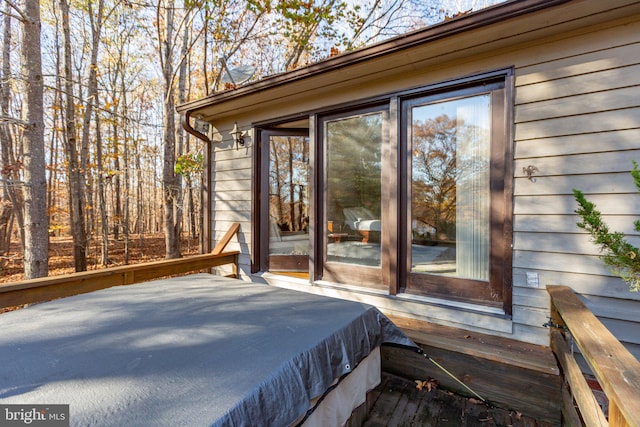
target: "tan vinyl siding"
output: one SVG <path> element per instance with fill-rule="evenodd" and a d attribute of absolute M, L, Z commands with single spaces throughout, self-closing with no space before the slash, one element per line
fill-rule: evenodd
<path fill-rule="evenodd" d="M 544 141 L 535 139 L 519 141 L 515 148 L 516 155 L 516 159 L 524 159 L 534 157 L 542 157 L 558 155 L 580 154 L 585 152 L 594 153 L 604 152 L 618 150 L 624 150 L 637 149 L 638 145 L 638 129 L 631 129 L 610 131 L 605 133 L 582 134 L 579 139 L 572 136 L 566 136 L 545 138 Z"/>
<path fill-rule="evenodd" d="M 215 144 L 212 155 L 211 208 L 212 213 L 211 220 L 212 239 L 214 244 L 223 236 L 233 223 L 239 223 L 240 227 L 237 237 L 229 245 L 229 250 L 240 250 L 241 254 L 238 259 L 240 274 L 248 275 L 250 273 L 251 215 L 252 185 L 251 149 L 247 147 L 236 148 L 228 132 L 233 128 L 233 123 L 229 124 L 225 123 L 212 130 L 214 141 L 220 141 Z M 219 274 L 226 274 L 231 273 L 223 268 L 218 268 Z M 250 144 L 250 139 L 246 137 L 248 144 Z"/>
<path fill-rule="evenodd" d="M 598 250 L 575 224 L 579 218 L 573 213 L 577 206 L 572 195 L 572 188 L 582 189 L 602 212 L 612 228 L 630 234 L 632 243 L 640 245 L 640 238 L 633 228 L 633 221 L 640 216 L 640 199 L 629 173 L 632 159 L 640 160 L 640 59 L 640 23 L 625 21 L 623 24 L 546 44 L 532 56 L 538 63 L 518 64 L 516 70 L 515 108 L 514 255 L 514 313 L 528 312 L 533 307 L 546 311 L 548 304 L 544 291 L 526 287 L 526 272 L 538 272 L 541 284 L 567 284 L 582 294 L 586 304 L 635 355 L 640 358 L 640 294 L 629 292 L 627 286 L 612 275 L 598 258 Z M 531 180 L 527 179 L 522 169 L 532 164 L 538 169 Z M 529 323 L 537 317 L 531 313 L 520 317 L 520 322 Z"/>

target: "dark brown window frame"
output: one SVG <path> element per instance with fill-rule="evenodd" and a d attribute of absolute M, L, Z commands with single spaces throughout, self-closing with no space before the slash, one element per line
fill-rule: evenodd
<path fill-rule="evenodd" d="M 309 118 L 310 156 L 309 173 L 311 182 L 315 187 L 310 195 L 310 237 L 314 251 L 310 253 L 310 281 L 343 279 L 350 285 L 364 285 L 369 278 L 378 281 L 370 288 L 387 291 L 391 296 L 403 292 L 430 297 L 499 308 L 509 317 L 512 313 L 512 244 L 513 150 L 512 146 L 513 68 L 509 67 L 467 77 L 440 82 L 321 110 L 310 112 L 304 116 Z M 476 93 L 488 92 L 496 88 L 501 91 L 500 97 L 492 96 L 492 109 L 502 117 L 501 124 L 494 125 L 492 138 L 504 141 L 500 152 L 491 151 L 492 169 L 503 171 L 497 178 L 492 170 L 491 181 L 491 204 L 500 211 L 491 213 L 490 283 L 434 276 L 422 291 L 408 284 L 410 271 L 406 261 L 410 243 L 407 230 L 411 215 L 408 208 L 407 137 L 404 124 L 406 119 L 405 104 L 412 99 L 428 97 L 451 98 L 453 93 Z M 354 275 L 326 275 L 322 242 L 326 239 L 324 206 L 325 162 L 321 122 L 328 117 L 347 117 L 358 112 L 384 108 L 388 110 L 388 149 L 384 154 L 386 164 L 397 164 L 397 169 L 383 168 L 383 196 L 390 202 L 385 204 L 388 231 L 381 236 L 386 249 L 380 274 L 376 271 L 369 276 L 365 270 L 361 280 L 347 280 Z M 261 214 L 261 200 L 260 187 L 265 178 L 264 152 L 258 145 L 254 152 L 254 204 L 252 272 L 267 271 L 269 265 L 263 261 L 266 250 Z M 260 133 L 274 128 L 265 123 L 256 125 L 256 141 L 260 141 Z M 469 285 L 480 287 L 482 291 L 468 295 L 463 293 Z"/>
<path fill-rule="evenodd" d="M 374 103 L 364 106 L 360 105 L 350 108 L 344 108 L 339 111 L 321 114 L 316 117 L 317 129 L 316 134 L 318 151 L 317 153 L 322 165 L 321 174 L 318 178 L 321 190 L 316 192 L 316 215 L 318 220 L 315 249 L 317 263 L 314 270 L 318 272 L 317 277 L 323 280 L 360 286 L 386 291 L 389 287 L 389 283 L 384 280 L 389 276 L 386 272 L 387 264 L 384 256 L 380 267 L 370 267 L 359 265 L 327 261 L 323 243 L 327 241 L 327 229 L 324 225 L 327 221 L 326 201 L 327 197 L 326 189 L 328 188 L 327 166 L 328 158 L 325 144 L 324 123 L 334 120 L 344 119 L 360 115 L 382 113 L 382 145 L 381 149 L 383 160 L 381 183 L 381 192 L 385 195 L 385 187 L 389 183 L 385 178 L 385 170 L 390 169 L 384 166 L 388 160 L 387 153 L 389 149 L 389 135 L 384 131 L 391 127 L 388 101 L 384 103 Z M 388 212 L 383 208 L 381 221 L 389 224 Z M 381 233 L 381 246 L 386 247 L 386 236 L 390 233 Z"/>
<path fill-rule="evenodd" d="M 265 144 L 265 140 L 274 135 L 281 135 L 304 136 L 309 137 L 308 129 L 261 127 L 256 130 L 254 153 L 254 176 L 252 192 L 254 202 L 253 211 L 252 232 L 255 237 L 253 246 L 251 271 L 255 274 L 259 271 L 278 270 L 284 271 L 289 270 L 295 270 L 301 262 L 308 262 L 309 256 L 281 256 L 277 266 L 270 266 L 269 247 L 269 222 L 268 205 L 262 205 L 263 195 L 268 193 L 269 153 L 269 146 Z"/>
<path fill-rule="evenodd" d="M 401 121 L 401 134 L 400 153 L 402 173 L 400 206 L 404 206 L 406 215 L 400 223 L 401 246 L 400 251 L 400 263 L 405 267 L 400 269 L 400 290 L 407 293 L 488 306 L 501 309 L 509 316 L 512 311 L 512 250 L 512 176 L 511 165 L 513 157 L 511 143 L 510 116 L 512 71 L 509 69 L 487 75 L 466 79 L 462 79 L 448 86 L 440 86 L 432 90 L 412 93 L 400 99 Z M 491 110 L 492 124 L 490 167 L 490 254 L 489 277 L 488 282 L 430 274 L 410 272 L 411 265 L 408 254 L 411 247 L 410 228 L 411 220 L 410 197 L 411 185 L 410 181 L 411 157 L 409 150 L 408 131 L 409 109 L 414 105 L 472 96 L 481 94 L 491 94 Z"/>

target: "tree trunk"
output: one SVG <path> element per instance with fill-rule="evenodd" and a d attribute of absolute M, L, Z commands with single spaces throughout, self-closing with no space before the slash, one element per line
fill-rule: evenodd
<path fill-rule="evenodd" d="M 210 233 L 205 233 L 205 217 L 204 212 L 206 208 L 204 199 L 202 195 L 204 191 L 200 190 L 200 208 L 198 212 L 198 227 L 200 231 L 199 236 L 199 253 L 205 253 L 205 248 L 207 247 L 205 241 L 205 235 L 208 235 Z M 201 189 L 205 188 L 206 184 L 205 183 L 207 178 L 206 175 L 207 168 L 205 167 L 203 171 L 199 174 L 200 184 Z M 205 156 L 205 162 L 210 157 Z M 208 150 L 210 149 L 208 146 L 204 148 Z"/>
<path fill-rule="evenodd" d="M 204 91 L 204 95 L 209 95 L 209 88 L 208 65 L 209 65 L 208 52 L 209 47 L 208 44 L 208 31 L 205 31 L 203 38 L 204 38 L 203 43 L 203 60 L 202 67 L 203 71 Z M 204 22 L 208 22 L 210 15 L 209 9 L 204 7 Z"/>
<path fill-rule="evenodd" d="M 50 231 L 52 235 L 59 235 L 61 227 L 60 216 L 58 206 L 58 200 L 59 188 L 61 184 L 59 179 L 59 171 L 63 162 L 59 161 L 60 152 L 61 136 L 64 126 L 63 122 L 64 118 L 62 113 L 62 77 L 59 71 L 56 76 L 56 84 L 53 103 L 54 104 L 52 121 L 53 127 L 51 134 L 51 145 L 49 149 L 50 169 L 48 185 L 48 193 L 47 208 L 49 213 Z M 56 21 L 54 42 L 55 53 L 55 64 L 56 70 L 60 70 L 61 66 L 61 53 L 59 24 Z"/>
<path fill-rule="evenodd" d="M 191 42 L 190 37 L 190 27 L 185 24 L 183 35 L 180 57 L 182 60 L 179 67 L 178 90 L 178 101 L 181 105 L 186 102 L 186 81 L 188 72 L 187 67 L 187 62 L 188 48 Z M 178 238 L 182 228 L 184 213 L 184 202 L 183 179 L 182 175 L 174 173 L 176 182 L 180 190 L 178 196 L 178 202 L 175 207 L 176 222 L 178 229 Z M 185 145 L 188 145 L 189 136 L 180 125 L 177 129 L 177 136 L 176 159 L 185 154 Z M 189 13 L 187 10 L 187 17 Z"/>
<path fill-rule="evenodd" d="M 98 0 L 97 10 L 94 13 L 92 1 L 88 2 L 88 15 L 91 25 L 91 46 L 90 63 L 88 72 L 87 87 L 87 97 L 85 105 L 82 127 L 82 133 L 80 163 L 81 169 L 88 172 L 89 152 L 89 144 L 91 128 L 91 119 L 93 115 L 94 106 L 98 105 L 98 88 L 97 81 L 98 57 L 100 45 L 104 7 L 104 0 Z M 93 232 L 94 216 L 93 202 L 89 196 L 90 215 L 89 226 L 87 231 L 90 235 Z M 92 194 L 91 189 L 93 186 L 90 174 L 89 178 L 88 195 Z"/>
<path fill-rule="evenodd" d="M 186 183 L 186 189 L 187 193 L 186 198 L 187 207 L 186 211 L 188 215 L 188 230 L 190 238 L 195 239 L 198 237 L 196 217 L 196 210 L 193 185 L 194 185 L 193 177 L 187 174 Z M 187 97 L 191 92 L 191 86 L 190 82 L 187 78 L 188 65 L 187 64 L 187 45 L 186 41 L 183 46 L 183 55 L 185 59 L 181 66 L 180 81 L 180 104 L 184 103 Z M 182 132 L 185 136 L 184 145 L 184 153 L 191 153 L 191 140 L 188 134 Z M 205 93 L 208 93 L 208 88 L 207 67 L 205 66 L 204 71 Z M 204 57 L 207 58 L 207 37 L 205 33 L 204 38 Z M 185 28 L 185 41 L 189 39 L 189 33 Z M 205 16 L 209 16 L 209 11 L 205 11 Z"/>
<path fill-rule="evenodd" d="M 113 229 L 114 238 L 117 242 L 120 238 L 120 229 L 122 217 L 121 194 L 120 165 L 119 134 L 119 121 L 114 119 L 112 128 L 113 130 L 113 154 L 112 154 L 114 165 L 114 169 L 115 173 L 112 179 L 112 185 L 114 188 L 114 192 L 115 200 L 113 206 L 114 212 Z M 117 96 L 115 92 L 116 92 L 114 87 L 114 97 Z M 116 107 L 113 108 L 117 111 Z"/>
<path fill-rule="evenodd" d="M 69 6 L 66 0 L 60 0 L 63 29 L 64 55 L 64 67 L 66 100 L 65 153 L 66 151 L 69 186 L 69 209 L 71 233 L 74 241 L 74 253 L 75 271 L 79 272 L 87 270 L 86 251 L 85 204 L 85 184 L 84 171 L 80 169 L 78 160 L 75 109 L 72 67 L 69 13 Z"/>
<path fill-rule="evenodd" d="M 18 226 L 20 233 L 20 239 L 23 251 L 25 246 L 24 225 L 24 202 L 23 195 L 17 184 L 20 182 L 20 164 L 15 160 L 14 139 L 8 123 L 3 123 L 0 127 L 0 154 L 2 162 L 2 169 L 3 187 L 6 198 L 10 200 Z M 11 79 L 11 47 L 12 41 L 10 4 L 6 3 L 5 7 L 3 41 L 2 66 L 2 72 L 0 75 L 0 115 L 4 117 L 10 117 L 11 87 L 10 83 Z"/>
<path fill-rule="evenodd" d="M 24 176 L 26 184 L 24 188 L 25 216 L 25 241 L 24 262 L 25 278 L 30 279 L 48 276 L 48 218 L 46 208 L 46 169 L 44 143 L 43 90 L 43 80 L 40 36 L 41 32 L 40 11 L 40 0 L 25 0 L 23 13 L 25 18 L 23 22 L 21 48 L 21 57 L 22 73 L 28 83 L 25 87 L 24 94 L 24 119 L 26 125 L 23 131 L 25 146 Z"/>
<path fill-rule="evenodd" d="M 174 34 L 174 21 L 173 8 L 170 4 L 164 10 L 164 31 L 159 31 L 160 49 L 164 82 L 164 98 L 163 111 L 164 145 L 163 180 L 164 225 L 166 252 L 166 258 L 176 258 L 181 257 L 179 235 L 179 218 L 176 214 L 179 198 L 180 190 L 178 176 L 174 170 L 176 159 L 175 153 L 176 149 L 176 135 L 173 81 L 174 68 L 173 64 Z"/>
<path fill-rule="evenodd" d="M 2 200 L 0 203 L 0 255 L 6 255 L 9 251 L 10 247 L 11 229 L 11 224 L 13 221 L 13 208 L 11 202 L 7 200 Z"/>
<path fill-rule="evenodd" d="M 50 168 L 48 180 L 47 207 L 52 235 L 58 235 L 59 231 L 58 222 L 57 195 L 59 182 L 58 181 L 58 168 L 56 166 Z M 49 150 L 50 165 L 59 165 L 58 153 L 59 133 L 57 129 L 53 129 L 51 133 L 51 138 Z M 58 128 L 61 118 L 56 109 L 53 114 L 52 120 L 55 128 Z M 60 91 L 56 91 L 54 104 L 61 105 Z"/>
<path fill-rule="evenodd" d="M 135 147 L 136 152 L 134 157 L 136 170 L 137 182 L 137 188 L 136 190 L 138 203 L 136 207 L 137 211 L 136 232 L 138 232 L 140 256 L 144 257 L 144 250 L 143 245 L 144 241 L 143 234 L 146 230 L 144 212 L 142 200 L 143 200 L 143 183 L 142 179 L 143 177 L 141 163 L 141 158 L 142 154 L 140 151 L 140 147 L 137 143 L 134 147 Z"/>
<path fill-rule="evenodd" d="M 130 237 L 129 198 L 130 191 L 129 184 L 129 147 L 130 131 L 127 118 L 129 113 L 128 110 L 128 103 L 124 69 L 121 75 L 121 88 L 123 101 L 122 103 L 123 129 L 123 171 L 124 201 L 122 223 L 122 227 L 124 242 L 124 264 L 128 266 L 130 255 Z"/>
<path fill-rule="evenodd" d="M 144 214 L 142 201 L 143 199 L 143 179 L 141 163 L 141 157 L 140 148 L 137 143 L 134 147 L 136 151 L 134 158 L 135 159 L 136 177 L 137 178 L 136 197 L 138 201 L 136 208 L 137 213 L 136 228 L 136 232 L 141 235 L 145 230 Z"/>
<path fill-rule="evenodd" d="M 98 200 L 101 218 L 101 230 L 102 234 L 101 255 L 101 265 L 106 267 L 109 263 L 108 247 L 109 229 L 105 195 L 104 174 L 102 168 L 102 164 L 103 160 L 102 155 L 102 136 L 100 126 L 99 114 L 96 111 L 96 158 L 98 166 Z"/>

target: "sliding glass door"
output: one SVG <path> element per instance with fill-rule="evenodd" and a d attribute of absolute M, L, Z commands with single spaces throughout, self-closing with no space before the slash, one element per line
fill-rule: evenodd
<path fill-rule="evenodd" d="M 265 235 L 267 263 L 269 271 L 294 272 L 308 272 L 310 244 L 309 239 L 309 139 L 307 130 L 284 129 L 262 130 L 261 140 L 268 159 L 265 165 L 268 171 L 268 177 L 263 184 L 266 184 L 262 218 L 265 226 L 262 231 Z"/>
<path fill-rule="evenodd" d="M 504 92 L 502 83 L 465 89 L 454 92 L 414 98 L 406 101 L 403 106 L 407 138 L 407 194 L 408 214 L 406 222 L 406 270 L 405 290 L 410 293 L 502 307 L 504 298 L 504 277 L 503 260 L 507 251 L 503 228 L 505 211 L 504 186 L 505 179 Z"/>
<path fill-rule="evenodd" d="M 384 133 L 386 111 L 378 109 L 372 109 L 323 118 L 321 123 L 325 155 L 324 228 L 323 248 L 324 252 L 324 261 L 323 277 L 330 280 L 376 287 L 381 285 L 382 245 L 381 237 L 385 226 L 385 218 L 382 196 L 382 180 Z"/>

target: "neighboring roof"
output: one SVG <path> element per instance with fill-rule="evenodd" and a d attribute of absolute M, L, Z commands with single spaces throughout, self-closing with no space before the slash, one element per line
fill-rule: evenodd
<path fill-rule="evenodd" d="M 610 0 L 606 2 L 598 0 L 514 0 L 459 17 L 373 45 L 345 53 L 287 72 L 267 77 L 232 90 L 217 92 L 202 98 L 178 106 L 178 112 L 201 116 L 205 120 L 237 113 L 248 106 L 270 99 L 289 97 L 293 94 L 308 91 L 310 84 L 315 89 L 343 81 L 353 81 L 374 73 L 410 65 L 411 61 L 418 62 L 429 56 L 436 58 L 451 54 L 451 46 L 446 44 L 449 39 L 456 37 L 456 43 L 453 50 L 468 54 L 464 49 L 474 49 L 487 52 L 540 37 L 539 30 L 544 27 L 552 28 L 558 23 L 566 24 L 569 20 L 552 13 L 551 8 L 567 4 L 576 6 L 561 13 L 580 13 L 588 20 L 575 23 L 576 28 L 588 24 L 589 17 L 595 20 L 599 11 L 619 8 L 622 14 L 623 7 L 634 2 L 629 0 Z M 532 19 L 516 19 L 530 14 L 551 10 L 536 22 Z M 419 54 L 414 55 L 413 50 L 419 50 Z"/>

